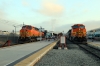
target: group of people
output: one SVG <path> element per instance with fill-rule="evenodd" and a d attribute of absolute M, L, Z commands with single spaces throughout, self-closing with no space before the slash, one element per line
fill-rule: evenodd
<path fill-rule="evenodd" d="M 45 36 L 45 39 L 49 41 L 52 39 L 55 40 L 59 39 L 61 35 L 56 35 L 58 36 L 53 35 L 51 36 Z"/>
<path fill-rule="evenodd" d="M 54 39 L 55 41 L 56 37 L 57 36 L 52 35 L 54 36 L 45 36 L 45 39 L 49 41 L 51 40 L 49 39 Z"/>

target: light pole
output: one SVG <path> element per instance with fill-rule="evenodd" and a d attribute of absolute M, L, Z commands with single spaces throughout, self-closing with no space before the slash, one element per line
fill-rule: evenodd
<path fill-rule="evenodd" d="M 51 26 L 52 24 L 52 36 L 55 29 L 55 27 L 56 19 L 52 19 Z"/>
<path fill-rule="evenodd" d="M 14 30 L 16 36 L 16 28 L 20 26 L 20 27 L 24 26 L 24 23 L 22 24 L 14 26 L 16 25 L 12 25 L 15 27 L 15 32 Z"/>
<path fill-rule="evenodd" d="M 16 34 L 16 26 L 14 26 L 15 28 L 15 36 Z"/>
<path fill-rule="evenodd" d="M 64 35 L 64 30 L 63 32 L 63 37 Z"/>
<path fill-rule="evenodd" d="M 16 32 L 16 27 L 17 26 L 13 25 L 15 28 L 14 34 L 15 32 L 14 37 L 14 43 L 16 40 L 15 41 L 16 36 L 15 38 Z"/>
<path fill-rule="evenodd" d="M 42 27 L 40 25 L 40 40 L 41 42 L 41 37 Z"/>
<path fill-rule="evenodd" d="M 13 37 L 15 42 L 17 42 L 15 41 L 19 39 L 16 39 L 18 37 L 19 38 L 19 35 L 17 35 L 16 30 L 17 27 L 21 27 L 24 26 L 24 21 L 23 24 L 17 25 L 13 25 L 14 29 L 15 28 Z"/>
<path fill-rule="evenodd" d="M 40 42 L 42 38 L 42 31 L 44 31 L 44 27 L 43 29 L 40 25 L 40 31 L 39 29 L 40 33 Z"/>

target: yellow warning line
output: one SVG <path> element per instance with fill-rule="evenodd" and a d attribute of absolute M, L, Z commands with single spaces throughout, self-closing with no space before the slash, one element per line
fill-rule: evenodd
<path fill-rule="evenodd" d="M 45 54 L 55 46 L 58 41 L 56 41 L 52 43 L 39 51 L 25 59 L 13 66 L 34 66 L 34 64 L 40 60 Z"/>

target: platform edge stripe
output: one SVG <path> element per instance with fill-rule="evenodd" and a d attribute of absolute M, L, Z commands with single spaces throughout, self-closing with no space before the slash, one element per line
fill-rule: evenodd
<path fill-rule="evenodd" d="M 100 46 L 93 45 L 91 44 L 87 44 L 90 46 L 99 50 L 100 50 Z"/>
<path fill-rule="evenodd" d="M 40 60 L 45 54 L 55 46 L 58 41 L 56 41 L 52 43 L 39 51 L 25 59 L 13 66 L 34 66 L 34 64 Z"/>

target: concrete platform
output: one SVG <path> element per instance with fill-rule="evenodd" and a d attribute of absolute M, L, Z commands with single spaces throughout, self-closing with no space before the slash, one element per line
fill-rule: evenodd
<path fill-rule="evenodd" d="M 0 48 L 0 66 L 14 66 L 21 61 L 34 54 L 38 51 L 42 49 L 47 46 L 51 47 L 48 49 L 50 50 L 56 43 L 55 44 L 53 40 L 50 41 L 42 41 L 36 42 L 25 44 L 17 45 L 3 48 Z M 43 51 L 43 50 L 40 52 L 45 54 L 47 52 L 48 48 L 44 49 L 47 51 Z M 34 58 L 37 58 L 35 57 L 41 54 L 36 54 Z M 30 62 L 30 63 L 33 62 L 33 60 L 31 61 L 32 60 L 27 61 Z M 20 64 L 17 66 L 25 66 L 25 65 L 21 65 Z M 30 64 L 29 63 L 27 64 L 26 64 L 27 66 L 29 64 L 29 65 L 30 66 Z M 41 57 L 43 55 L 42 53 Z M 38 57 L 37 59 L 39 59 Z M 24 63 L 25 64 L 26 62 Z"/>
<path fill-rule="evenodd" d="M 100 49 L 100 41 L 95 41 L 97 40 L 91 41 L 93 40 L 89 40 L 87 41 L 89 46 L 99 49 Z"/>

